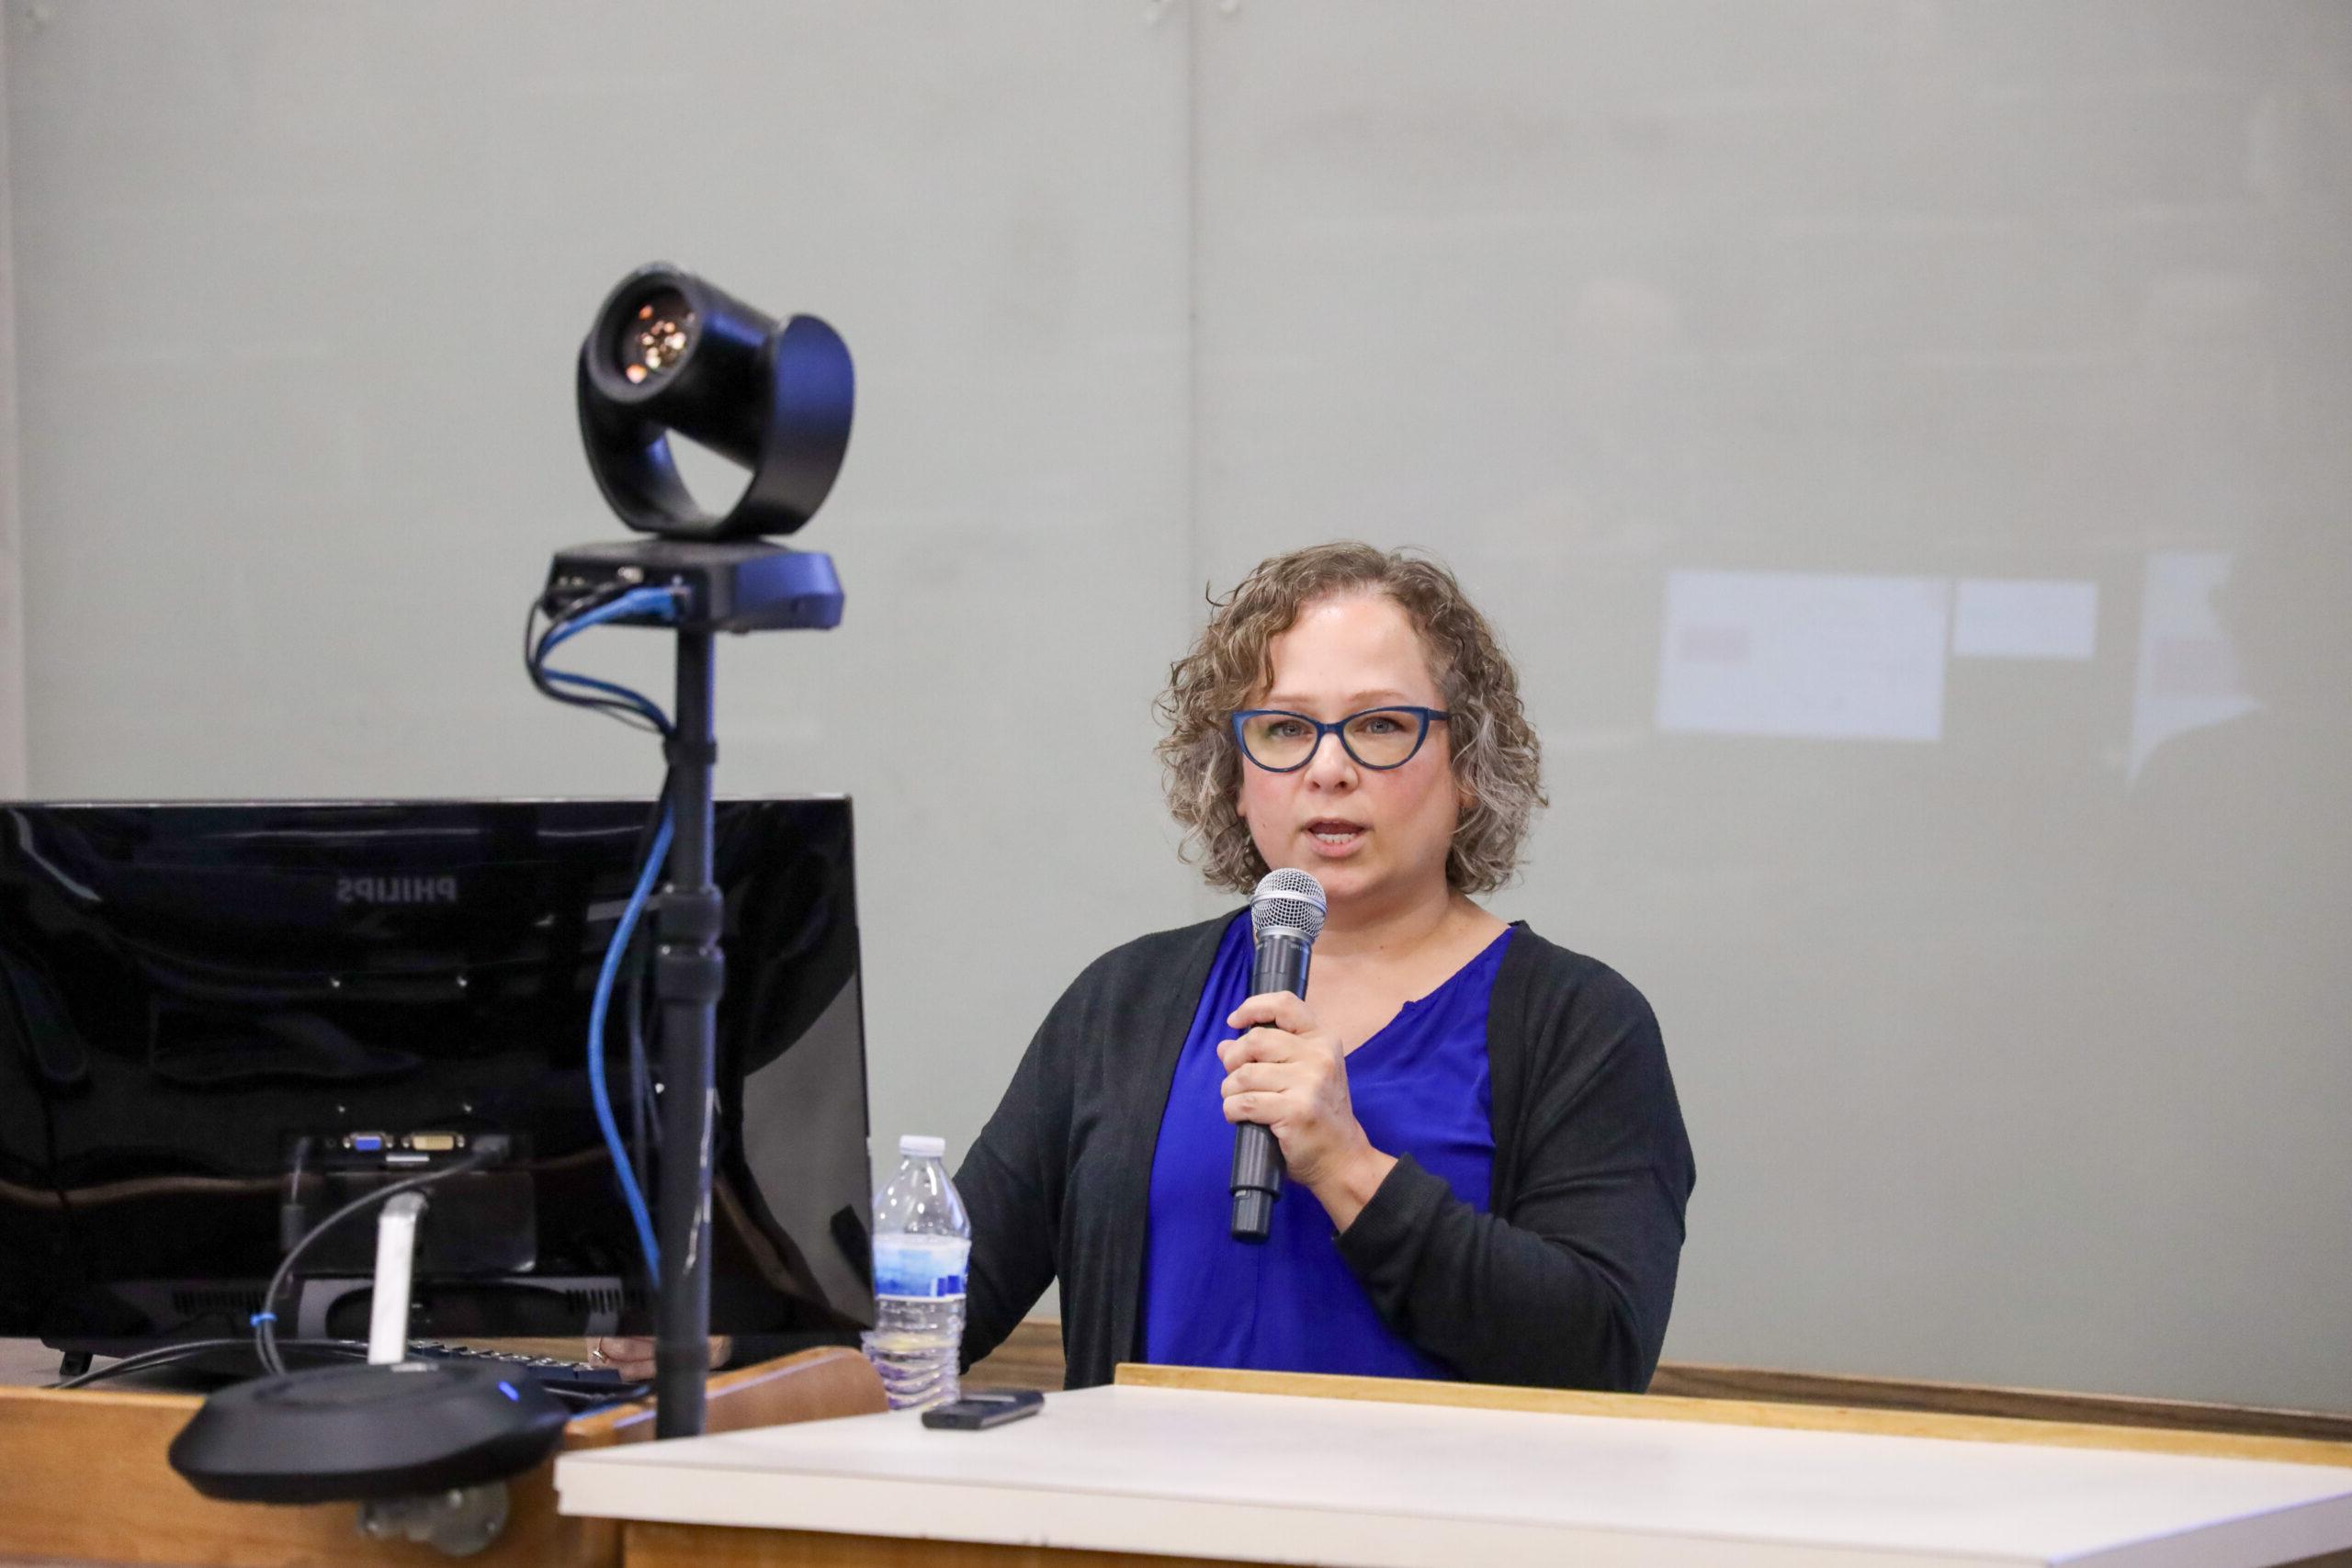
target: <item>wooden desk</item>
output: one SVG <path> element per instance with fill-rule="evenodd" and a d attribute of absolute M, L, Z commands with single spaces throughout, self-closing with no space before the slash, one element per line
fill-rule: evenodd
<path fill-rule="evenodd" d="M 201 1402 L 196 1395 L 0 1386 L 0 1563 L 35 1562 L 247 1568 L 340 1568 L 344 1565 L 448 1566 L 459 1561 L 415 1542 L 373 1542 L 356 1533 L 356 1504 L 281 1506 L 213 1502 L 199 1495 L 167 1465 L 167 1447 Z M 818 1349 L 711 1379 L 706 1416 L 711 1431 L 723 1431 L 880 1411 L 886 1404 L 877 1376 L 855 1349 Z M 621 1556 L 618 1529 L 608 1521 L 558 1517 L 550 1461 L 510 1481 L 510 1519 L 499 1540 L 465 1562 L 492 1568 L 616 1568 Z M 586 1415 L 569 1423 L 562 1440 L 566 1452 L 629 1445 L 652 1438 L 650 1401 Z"/>
<path fill-rule="evenodd" d="M 1801 1562 L 1847 1565 L 2095 1563 L 2104 1568 L 2180 1568 L 2291 1562 L 2352 1547 L 2352 1445 L 1813 1407 L 1123 1367 L 1117 1386 L 1052 1396 L 1040 1417 L 986 1434 L 929 1432 L 906 1414 L 562 1457 L 555 1479 L 566 1515 L 624 1520 L 628 1567 L 944 1563 L 964 1568 L 1095 1568 L 1207 1561 L 1335 1562 L 1385 1568 L 1520 1562 L 1791 1568 Z"/>

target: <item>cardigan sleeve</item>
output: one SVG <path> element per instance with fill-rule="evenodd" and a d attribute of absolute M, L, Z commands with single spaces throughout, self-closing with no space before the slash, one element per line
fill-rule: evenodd
<path fill-rule="evenodd" d="M 1646 1388 L 1658 1359 L 1672 1299 L 1694 1167 L 1655 1017 L 1640 993 L 1612 971 L 1597 965 L 1555 1010 L 1530 1010 L 1539 1038 L 1526 1042 L 1532 1072 L 1519 1176 L 1507 1214 L 1481 1213 L 1455 1196 L 1445 1180 L 1403 1156 L 1337 1244 L 1386 1321 L 1471 1382 L 1638 1392 Z"/>
<path fill-rule="evenodd" d="M 1038 1027 L 1004 1095 L 953 1178 L 966 1208 L 973 1235 L 961 1363 L 966 1368 L 992 1351 L 1023 1318 L 1056 1277 L 1061 1193 L 1066 1180 L 1069 1077 L 1049 1066 L 1059 1021 L 1071 1004 L 1067 996 Z"/>

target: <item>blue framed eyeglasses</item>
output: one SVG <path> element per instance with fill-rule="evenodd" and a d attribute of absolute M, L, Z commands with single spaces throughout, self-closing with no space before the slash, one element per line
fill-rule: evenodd
<path fill-rule="evenodd" d="M 1336 735 L 1348 755 L 1360 766 L 1375 772 L 1401 767 L 1419 752 L 1432 723 L 1450 720 L 1450 713 L 1423 706 L 1402 705 L 1367 709 L 1328 723 L 1299 713 L 1271 709 L 1237 711 L 1230 719 L 1234 736 L 1248 760 L 1266 772 L 1285 773 L 1296 771 L 1310 762 L 1325 735 Z"/>

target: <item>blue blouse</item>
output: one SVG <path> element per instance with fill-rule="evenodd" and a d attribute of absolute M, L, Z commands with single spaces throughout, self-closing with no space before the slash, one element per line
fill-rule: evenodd
<path fill-rule="evenodd" d="M 1451 1378 L 1453 1370 L 1420 1351 L 1382 1320 L 1334 1244 L 1336 1229 L 1311 1191 L 1287 1183 L 1262 1245 L 1231 1240 L 1229 1183 L 1234 1130 L 1222 1117 L 1220 1044 L 1237 1034 L 1224 1021 L 1248 997 L 1254 948 L 1246 910 L 1227 929 L 1213 964 L 1169 1094 L 1152 1164 L 1144 1291 L 1144 1357 L 1152 1363 L 1418 1378 Z M 1348 1086 L 1354 1113 L 1374 1146 L 1393 1155 L 1409 1154 L 1481 1213 L 1488 1208 L 1494 1156 L 1486 1027 L 1494 979 L 1511 933 L 1509 930 L 1428 996 L 1407 1002 L 1396 1018 L 1346 1056 Z"/>

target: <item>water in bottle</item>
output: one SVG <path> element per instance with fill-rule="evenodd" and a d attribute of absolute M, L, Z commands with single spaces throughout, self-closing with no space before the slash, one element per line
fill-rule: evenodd
<path fill-rule="evenodd" d="M 944 1167 L 944 1143 L 937 1137 L 902 1136 L 899 1169 L 875 1199 L 873 1234 L 876 1326 L 862 1337 L 866 1354 L 880 1374 L 891 1409 L 919 1408 L 955 1400 L 958 1393 L 958 1358 L 964 1327 L 965 1278 L 970 1246 L 969 1220 Z"/>

